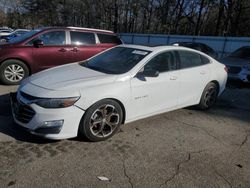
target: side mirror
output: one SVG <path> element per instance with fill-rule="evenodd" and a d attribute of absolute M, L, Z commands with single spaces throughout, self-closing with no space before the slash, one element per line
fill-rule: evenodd
<path fill-rule="evenodd" d="M 152 70 L 145 70 L 141 72 L 139 72 L 137 76 L 142 77 L 158 77 L 159 75 L 159 71 L 151 69 Z"/>
<path fill-rule="evenodd" d="M 42 40 L 38 39 L 34 41 L 33 42 L 33 46 L 37 48 L 42 47 L 44 44 Z"/>

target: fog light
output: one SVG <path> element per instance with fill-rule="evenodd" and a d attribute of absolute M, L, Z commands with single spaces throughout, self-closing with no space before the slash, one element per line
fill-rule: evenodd
<path fill-rule="evenodd" d="M 65 120 L 56 120 L 52 121 L 45 121 L 43 125 L 43 127 L 61 127 L 63 125 L 64 121 Z"/>

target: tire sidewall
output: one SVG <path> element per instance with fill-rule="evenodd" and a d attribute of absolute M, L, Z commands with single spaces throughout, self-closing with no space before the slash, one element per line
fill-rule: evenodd
<path fill-rule="evenodd" d="M 201 99 L 199 104 L 199 108 L 203 110 L 207 110 L 211 108 L 216 102 L 218 96 L 219 90 L 218 86 L 214 83 L 213 82 L 209 82 L 211 83 L 208 83 L 203 91 Z M 212 86 L 215 90 L 216 88 L 216 97 L 215 101 L 212 105 L 208 106 L 205 104 L 205 98 L 208 88 L 209 90 Z"/>
<path fill-rule="evenodd" d="M 93 142 L 102 141 L 106 140 L 113 136 L 119 129 L 121 125 L 123 118 L 123 112 L 121 106 L 116 101 L 109 99 L 104 99 L 92 105 L 85 113 L 80 123 L 79 128 L 79 132 L 80 136 L 82 136 Z M 89 122 L 92 115 L 96 109 L 105 104 L 110 104 L 114 106 L 118 112 L 120 116 L 119 121 L 119 123 L 114 131 L 108 136 L 103 138 L 94 136 L 90 130 Z"/>
<path fill-rule="evenodd" d="M 29 70 L 27 66 L 21 61 L 19 60 L 9 59 L 11 60 L 7 60 L 3 62 L 0 66 L 0 80 L 3 84 L 8 85 L 16 85 L 18 84 L 25 78 L 29 76 Z M 4 70 L 10 65 L 13 65 L 11 64 L 16 64 L 22 67 L 24 71 L 24 75 L 23 79 L 19 81 L 17 82 L 12 82 L 7 79 L 4 74 Z"/>

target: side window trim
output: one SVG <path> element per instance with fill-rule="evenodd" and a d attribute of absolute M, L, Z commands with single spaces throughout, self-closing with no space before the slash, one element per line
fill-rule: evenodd
<path fill-rule="evenodd" d="M 71 44 L 70 31 L 68 30 L 64 31 L 66 32 L 66 45 L 70 45 Z"/>
<path fill-rule="evenodd" d="M 96 44 L 100 44 L 100 41 L 98 36 L 97 33 L 94 33 L 95 37 L 95 40 Z"/>

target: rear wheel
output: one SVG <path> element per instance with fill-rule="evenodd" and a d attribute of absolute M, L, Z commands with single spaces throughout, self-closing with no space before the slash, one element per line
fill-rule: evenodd
<path fill-rule="evenodd" d="M 3 84 L 10 85 L 15 85 L 20 83 L 21 81 L 22 80 L 29 75 L 29 70 L 28 68 L 22 61 L 18 60 L 11 60 L 11 59 L 3 62 L 0 67 L 0 80 Z"/>
<path fill-rule="evenodd" d="M 200 100 L 200 102 L 198 106 L 200 109 L 205 110 L 206 110 L 212 107 L 215 103 L 216 102 L 219 90 L 218 86 L 215 83 L 211 82 L 205 87 L 205 88 L 202 94 L 202 96 Z"/>
<path fill-rule="evenodd" d="M 91 141 L 102 141 L 107 139 L 111 137 L 116 133 L 120 126 L 122 122 L 123 115 L 122 110 L 120 106 L 116 101 L 108 99 L 104 99 L 96 103 L 89 108 L 86 112 L 79 126 L 79 135 L 84 137 Z"/>

